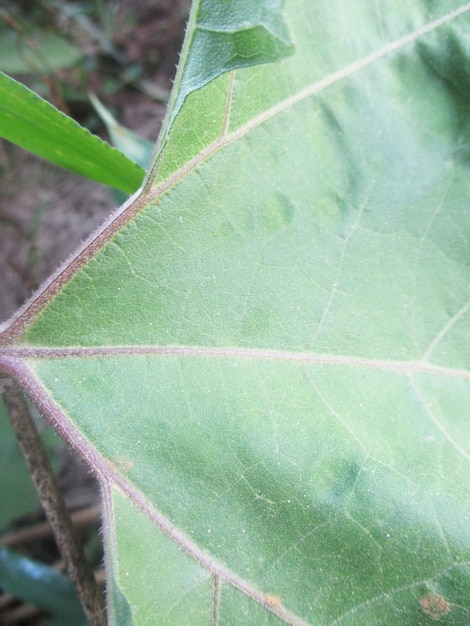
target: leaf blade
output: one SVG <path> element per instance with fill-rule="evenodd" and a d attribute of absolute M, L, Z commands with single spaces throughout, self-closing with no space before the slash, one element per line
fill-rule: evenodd
<path fill-rule="evenodd" d="M 416 34 L 428 39 L 445 22 L 469 23 L 466 13 L 455 14 L 456 3 L 447 3 L 431 28 L 421 5 L 395 21 L 395 12 L 385 36 L 375 15 L 365 51 L 357 55 L 356 38 L 339 40 L 335 10 L 324 8 L 322 51 L 338 39 L 339 52 L 319 61 L 308 82 L 302 56 L 297 57 L 298 70 L 273 97 L 278 76 L 297 64 L 293 57 L 274 65 L 245 69 L 230 77 L 222 76 L 187 97 L 170 133 L 168 147 L 193 113 L 192 107 L 218 91 L 218 129 L 200 142 L 201 155 L 172 175 L 145 197 L 146 206 L 84 268 L 19 339 L 28 351 L 29 366 L 62 412 L 57 421 L 77 427 L 113 468 L 102 471 L 136 504 L 187 553 L 221 579 L 220 619 L 234 619 L 234 605 L 247 607 L 240 620 L 280 617 L 288 623 L 347 624 L 421 624 L 438 607 L 449 623 L 463 624 L 469 611 L 468 524 L 468 481 L 470 444 L 464 415 L 470 400 L 468 357 L 468 272 L 465 263 L 470 224 L 465 210 L 467 169 L 463 160 L 451 158 L 460 142 L 454 114 L 455 95 L 413 44 Z M 309 16 L 309 3 L 292 4 L 289 15 L 299 53 L 312 54 Z M 262 113 L 255 81 L 262 73 L 272 88 Z M 137 610 L 138 594 L 127 588 L 129 603 Z M 372 14 L 366 9 L 355 19 L 369 23 Z M 206 116 L 195 134 L 211 124 Z M 66 336 L 58 320 L 69 320 Z M 89 298 L 90 283 L 101 288 Z"/>

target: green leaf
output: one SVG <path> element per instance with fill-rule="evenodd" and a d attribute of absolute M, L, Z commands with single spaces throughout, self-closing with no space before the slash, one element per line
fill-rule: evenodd
<path fill-rule="evenodd" d="M 56 617 L 60 617 L 63 621 L 71 626 L 80 626 L 87 622 L 74 588 L 70 580 L 50 567 L 38 562 L 33 561 L 17 554 L 12 551 L 0 546 L 0 587 L 16 597 L 32 604 L 51 613 Z"/>
<path fill-rule="evenodd" d="M 0 529 L 6 526 L 11 520 L 36 510 L 39 505 L 36 492 L 17 441 L 9 421 L 3 401 L 0 398 Z M 48 452 L 50 460 L 55 470 L 57 468 L 60 448 L 64 446 L 50 427 L 41 432 L 41 439 Z"/>
<path fill-rule="evenodd" d="M 94 135 L 20 83 L 0 72 L 0 136 L 45 159 L 68 170 L 101 183 L 132 194 L 141 185 L 144 172 L 142 168 L 128 159 L 123 154 Z"/>
<path fill-rule="evenodd" d="M 127 128 L 118 123 L 109 111 L 99 100 L 94 94 L 90 94 L 90 99 L 96 111 L 105 125 L 113 143 L 125 156 L 143 168 L 148 168 L 153 151 L 153 144 L 139 136 Z"/>
<path fill-rule="evenodd" d="M 143 193 L 110 221 L 4 328 L 0 358 L 68 440 L 77 445 L 103 482 L 111 623 L 156 624 L 311 624 L 316 626 L 468 624 L 470 612 L 470 434 L 467 415 L 470 402 L 469 176 L 467 95 L 470 5 L 450 0 L 438 3 L 327 3 L 293 0 L 285 4 L 284 17 L 296 46 L 293 54 L 274 63 L 241 68 L 218 76 L 186 96 L 179 111 L 173 106 Z M 196 51 L 191 46 L 204 3 L 194 9 L 176 83 L 177 91 Z"/>
<path fill-rule="evenodd" d="M 83 58 L 84 54 L 77 46 L 71 44 L 64 39 L 52 33 L 30 33 L 26 34 L 27 41 L 10 29 L 2 28 L 0 32 L 0 70 L 8 74 L 28 74 L 40 72 L 47 73 L 75 65 Z"/>
<path fill-rule="evenodd" d="M 236 2 L 220 2 L 216 0 L 195 0 L 193 3 L 185 40 L 165 127 L 158 142 L 162 146 L 169 130 L 186 99 L 190 94 L 200 89 L 218 77 L 232 70 L 277 61 L 292 53 L 294 48 L 283 15 L 282 8 L 283 0 L 240 0 Z M 199 109 L 198 114 L 213 114 L 213 102 L 209 110 Z M 190 151 L 184 150 L 186 157 Z"/>

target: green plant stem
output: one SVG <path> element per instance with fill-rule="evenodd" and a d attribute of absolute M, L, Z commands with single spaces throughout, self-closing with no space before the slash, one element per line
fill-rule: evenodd
<path fill-rule="evenodd" d="M 26 402 L 14 381 L 5 377 L 2 381 L 2 388 L 5 405 L 43 507 L 54 534 L 58 546 L 67 568 L 68 573 L 76 588 L 85 613 L 91 626 L 105 626 L 106 622 L 104 600 L 101 592 L 97 585 L 84 553 L 83 548 L 76 534 L 69 514 L 66 508 L 51 467 L 40 440 L 38 432 L 32 419 Z"/>

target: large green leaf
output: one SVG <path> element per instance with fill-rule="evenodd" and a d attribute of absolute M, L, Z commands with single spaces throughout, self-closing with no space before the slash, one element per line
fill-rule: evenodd
<path fill-rule="evenodd" d="M 468 105 L 470 6 L 454 1 L 431 2 L 335 3 L 289 0 L 283 13 L 296 48 L 291 57 L 222 74 L 186 95 L 179 109 L 176 93 L 145 190 L 83 247 L 3 330 L 2 362 L 100 475 L 103 482 L 111 623 L 123 624 L 204 624 L 424 625 L 438 622 L 463 626 L 470 621 L 470 504 L 469 241 Z M 195 3 L 176 86 L 197 52 L 189 46 L 206 3 Z M 266 10 L 280 7 L 266 0 Z"/>

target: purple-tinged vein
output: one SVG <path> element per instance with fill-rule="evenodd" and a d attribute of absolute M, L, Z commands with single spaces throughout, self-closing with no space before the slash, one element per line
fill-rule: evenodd
<path fill-rule="evenodd" d="M 48 391 L 24 363 L 16 363 L 15 373 L 27 394 L 38 408 L 48 419 L 68 445 L 75 450 L 90 469 L 97 474 L 104 491 L 109 490 L 110 486 L 120 489 L 134 504 L 138 506 L 157 527 L 164 532 L 183 550 L 211 574 L 214 580 L 231 585 L 257 602 L 292 626 L 309 626 L 306 622 L 280 604 L 269 602 L 269 595 L 257 589 L 233 571 L 210 556 L 156 508 L 141 490 L 117 470 L 113 464 L 107 461 L 73 423 L 59 405 L 55 403 Z M 212 593 L 219 593 L 218 587 Z"/>
<path fill-rule="evenodd" d="M 291 362 L 306 365 L 327 365 L 401 372 L 408 374 L 419 373 L 459 378 L 470 379 L 470 371 L 463 369 L 451 368 L 419 360 L 415 361 L 405 361 L 369 358 L 365 357 L 265 349 L 228 347 L 173 346 L 136 346 L 52 347 L 30 346 L 0 347 L 0 363 L 7 360 L 73 358 L 115 357 L 136 356 L 172 357 L 181 359 L 187 358 L 234 359 L 253 361 Z"/>

